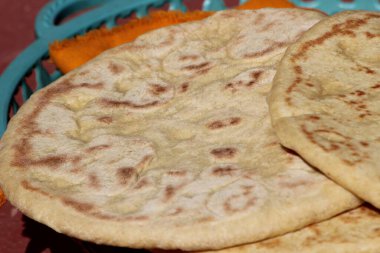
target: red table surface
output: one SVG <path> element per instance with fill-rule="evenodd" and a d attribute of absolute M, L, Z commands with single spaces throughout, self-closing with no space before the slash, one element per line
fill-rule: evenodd
<path fill-rule="evenodd" d="M 49 228 L 22 215 L 17 209 L 8 202 L 0 208 L 0 253 L 60 253 L 93 252 L 82 249 L 83 243 L 55 232 Z M 0 73 L 2 73 L 8 64 L 24 49 L 34 40 L 34 21 L 38 12 L 49 0 L 0 0 Z M 105 247 L 106 246 L 96 246 L 84 243 L 87 248 L 95 248 L 97 252 L 105 253 L 128 252 L 133 252 L 133 250 L 129 250 Z M 199 8 L 201 0 L 185 0 L 184 2 L 192 9 Z M 227 6 L 233 6 L 237 4 L 239 0 L 226 0 Z M 0 96 L 2 90 L 0 86 Z"/>

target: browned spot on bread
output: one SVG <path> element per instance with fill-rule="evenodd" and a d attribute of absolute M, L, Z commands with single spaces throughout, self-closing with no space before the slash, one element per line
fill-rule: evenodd
<path fill-rule="evenodd" d="M 291 93 L 298 84 L 301 83 L 302 79 L 299 77 L 298 76 L 288 88 L 287 87 L 286 93 L 289 93 L 287 94 Z"/>
<path fill-rule="evenodd" d="M 271 22 L 265 25 L 260 29 L 259 28 L 258 32 L 264 32 L 270 29 L 273 29 L 274 26 L 278 25 L 277 22 Z"/>
<path fill-rule="evenodd" d="M 90 71 L 88 70 L 84 70 L 80 72 L 79 71 L 78 75 L 81 76 L 87 75 Z"/>
<path fill-rule="evenodd" d="M 135 186 L 133 187 L 136 189 L 141 189 L 148 185 L 149 185 L 149 184 L 148 180 L 144 178 L 144 179 L 141 180 L 137 182 Z"/>
<path fill-rule="evenodd" d="M 298 65 L 295 65 L 294 68 L 295 73 L 299 75 L 303 74 L 302 73 L 302 67 Z"/>
<path fill-rule="evenodd" d="M 368 21 L 372 18 L 380 18 L 380 15 L 371 15 L 373 16 L 366 15 L 368 16 L 364 18 L 348 19 L 341 23 L 333 25 L 331 30 L 325 33 L 321 36 L 315 39 L 305 42 L 300 48 L 297 53 L 293 55 L 292 61 L 294 62 L 301 58 L 305 57 L 306 53 L 309 49 L 321 44 L 328 39 L 334 36 L 344 35 L 347 36 L 354 37 L 356 36 L 352 29 L 354 29 L 364 25 L 368 23 Z"/>
<path fill-rule="evenodd" d="M 189 86 L 189 84 L 187 83 L 183 83 L 181 86 L 181 90 L 179 90 L 183 93 L 187 91 Z"/>
<path fill-rule="evenodd" d="M 197 55 L 184 55 L 179 58 L 180 61 L 195 60 L 199 58 L 199 56 Z"/>
<path fill-rule="evenodd" d="M 215 176 L 231 176 L 235 174 L 235 173 L 239 170 L 230 166 L 225 166 L 227 167 L 217 167 L 212 170 L 212 174 Z"/>
<path fill-rule="evenodd" d="M 356 96 L 362 96 L 366 94 L 365 92 L 360 90 L 356 90 L 355 93 Z"/>
<path fill-rule="evenodd" d="M 87 203 L 82 202 L 68 198 L 62 198 L 62 201 L 64 204 L 69 206 L 80 212 L 86 213 L 94 209 L 94 205 Z"/>
<path fill-rule="evenodd" d="M 101 116 L 103 117 L 99 117 L 96 119 L 100 122 L 104 123 L 109 124 L 113 122 L 113 118 L 109 116 Z"/>
<path fill-rule="evenodd" d="M 223 123 L 223 122 L 218 120 L 218 121 L 211 122 L 211 123 L 206 126 L 211 129 L 216 129 L 221 128 L 225 126 Z"/>
<path fill-rule="evenodd" d="M 75 167 L 71 169 L 68 171 L 75 174 L 81 173 L 80 172 L 84 170 L 80 167 Z"/>
<path fill-rule="evenodd" d="M 31 138 L 39 134 L 48 134 L 48 131 L 44 133 L 39 129 L 35 121 L 38 116 L 54 97 L 67 93 L 79 87 L 82 87 L 92 89 L 98 89 L 104 84 L 100 83 L 92 84 L 83 83 L 85 84 L 74 85 L 69 81 L 64 79 L 56 85 L 47 87 L 47 88 L 41 91 L 39 99 L 35 106 L 35 110 L 22 120 L 20 122 L 20 130 L 19 134 L 23 137 L 13 146 L 14 154 L 10 165 L 21 168 L 29 168 L 33 166 L 47 166 L 54 169 L 65 163 L 70 162 L 75 163 L 79 161 L 77 156 L 72 157 L 60 155 L 52 156 L 39 159 L 33 159 L 30 155 L 33 148 L 30 142 Z"/>
<path fill-rule="evenodd" d="M 205 62 L 203 63 L 191 65 L 186 66 L 181 69 L 188 70 L 199 70 L 203 69 L 211 64 L 209 63 L 211 62 Z"/>
<path fill-rule="evenodd" d="M 320 117 L 316 115 L 311 115 L 307 118 L 312 121 L 316 121 L 320 120 Z"/>
<path fill-rule="evenodd" d="M 232 148 L 229 147 L 225 148 L 219 148 L 213 149 L 210 153 L 214 156 L 219 159 L 229 158 L 233 158 L 237 152 L 237 150 L 236 148 Z"/>
<path fill-rule="evenodd" d="M 280 186 L 291 189 L 296 188 L 300 186 L 305 186 L 309 184 L 310 182 L 306 180 L 300 180 L 296 181 L 282 181 L 278 184 L 280 184 Z"/>
<path fill-rule="evenodd" d="M 126 217 L 126 220 L 143 221 L 148 220 L 149 218 L 148 216 L 144 215 L 138 215 L 136 216 L 132 216 Z"/>
<path fill-rule="evenodd" d="M 229 120 L 230 125 L 236 125 L 240 123 L 241 122 L 241 118 L 237 117 L 234 117 L 230 118 L 230 122 Z"/>
<path fill-rule="evenodd" d="M 275 239 L 271 239 L 263 241 L 262 241 L 256 244 L 258 246 L 256 247 L 270 249 L 279 247 L 281 243 L 281 240 L 277 238 L 273 238 Z"/>
<path fill-rule="evenodd" d="M 86 149 L 85 151 L 86 153 L 90 153 L 96 151 L 98 151 L 110 148 L 112 146 L 108 145 L 96 145 L 98 146 L 94 146 Z"/>
<path fill-rule="evenodd" d="M 365 147 L 368 147 L 369 145 L 369 143 L 364 141 L 361 141 L 360 144 Z"/>
<path fill-rule="evenodd" d="M 99 179 L 97 175 L 93 173 L 92 173 L 88 175 L 89 182 L 89 186 L 93 188 L 97 188 L 96 189 L 100 188 L 100 183 Z"/>
<path fill-rule="evenodd" d="M 81 83 L 77 86 L 79 87 L 86 88 L 97 89 L 101 89 L 104 85 L 103 83 L 99 82 L 97 83 Z"/>
<path fill-rule="evenodd" d="M 224 210 L 229 213 L 233 213 L 242 211 L 246 210 L 250 207 L 255 205 L 257 199 L 254 197 L 249 198 L 245 198 L 245 202 L 244 205 L 238 207 L 234 207 L 232 203 L 235 199 L 237 199 L 241 198 L 241 195 L 235 194 L 227 198 L 226 202 L 224 204 Z"/>
<path fill-rule="evenodd" d="M 218 120 L 211 122 L 206 125 L 207 127 L 208 128 L 212 130 L 217 129 L 224 128 L 224 127 L 236 125 L 240 123 L 241 122 L 241 118 L 237 117 L 230 117 L 232 118 L 222 120 Z"/>
<path fill-rule="evenodd" d="M 378 83 L 372 86 L 370 87 L 373 89 L 379 89 L 380 87 L 380 83 Z"/>
<path fill-rule="evenodd" d="M 311 82 L 306 82 L 305 85 L 309 87 L 314 87 L 314 84 L 310 83 Z"/>
<path fill-rule="evenodd" d="M 73 156 L 75 157 L 71 157 L 70 160 L 73 164 L 77 165 L 82 159 L 82 157 L 80 156 Z"/>
<path fill-rule="evenodd" d="M 144 168 L 144 167 L 148 165 L 148 164 L 153 158 L 153 156 L 149 155 L 145 155 L 147 156 L 144 156 L 140 162 L 136 165 L 136 168 L 140 169 L 140 170 Z"/>
<path fill-rule="evenodd" d="M 135 174 L 135 168 L 131 167 L 122 167 L 124 168 L 119 168 L 117 171 L 117 175 L 118 183 L 121 185 L 126 185 Z"/>
<path fill-rule="evenodd" d="M 288 42 L 272 42 L 272 45 L 268 47 L 267 48 L 257 52 L 252 53 L 248 53 L 244 54 L 244 57 L 247 58 L 256 57 L 260 57 L 264 55 L 272 52 L 276 50 L 277 49 L 285 47 L 286 45 L 290 43 L 290 41 Z"/>
<path fill-rule="evenodd" d="M 371 39 L 376 37 L 380 37 L 380 34 L 376 34 L 366 31 L 365 34 L 367 38 Z"/>
<path fill-rule="evenodd" d="M 128 107 L 138 109 L 142 108 L 146 108 L 153 107 L 159 104 L 159 101 L 156 101 L 148 102 L 144 104 L 136 104 L 132 102 L 127 100 L 125 101 L 121 101 L 106 99 L 102 99 L 99 101 L 103 106 L 112 107 Z"/>
<path fill-rule="evenodd" d="M 150 92 L 155 95 L 159 95 L 166 92 L 168 89 L 167 87 L 159 85 L 160 84 L 153 84 L 149 85 L 151 86 Z"/>
<path fill-rule="evenodd" d="M 33 186 L 26 180 L 22 180 L 21 182 L 21 186 L 25 189 L 30 191 L 38 193 L 47 197 L 53 197 L 50 194 L 37 187 Z"/>
<path fill-rule="evenodd" d="M 54 169 L 58 168 L 60 166 L 68 160 L 66 156 L 52 156 L 44 158 L 37 160 L 31 161 L 31 164 L 29 165 L 40 166 L 45 166 L 50 167 Z"/>
<path fill-rule="evenodd" d="M 248 195 L 253 191 L 251 190 L 255 187 L 252 185 L 250 186 L 244 185 L 240 187 L 243 189 L 243 195 L 247 196 Z"/>
<path fill-rule="evenodd" d="M 178 171 L 171 171 L 167 172 L 168 175 L 177 177 L 181 177 L 186 175 L 187 173 L 186 171 L 182 170 Z"/>
<path fill-rule="evenodd" d="M 177 188 L 171 185 L 167 185 L 169 186 L 166 186 L 165 191 L 164 201 L 168 201 L 169 200 L 175 195 Z"/>
<path fill-rule="evenodd" d="M 116 74 L 120 74 L 124 69 L 125 68 L 121 65 L 111 62 L 110 64 L 109 62 L 108 69 L 112 72 L 110 73 Z"/>

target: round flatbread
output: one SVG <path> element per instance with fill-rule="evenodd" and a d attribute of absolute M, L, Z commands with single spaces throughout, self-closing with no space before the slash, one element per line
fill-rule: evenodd
<path fill-rule="evenodd" d="M 380 215 L 378 211 L 368 206 L 362 206 L 355 209 L 337 216 L 331 219 L 308 226 L 302 229 L 279 237 L 273 238 L 256 243 L 239 246 L 216 251 L 210 251 L 207 253 L 292 253 L 296 252 L 301 253 L 319 253 L 323 252 L 346 253 L 376 253 L 380 251 Z M 165 251 L 158 251 L 155 253 L 165 253 Z"/>
<path fill-rule="evenodd" d="M 27 215 L 63 233 L 94 242 L 119 246 L 195 250 L 220 248 L 263 239 L 297 229 L 313 222 L 327 218 L 361 203 L 357 198 L 310 167 L 293 153 L 281 147 L 271 128 L 266 101 L 276 66 L 288 45 L 296 40 L 307 29 L 324 17 L 321 13 L 294 9 L 265 9 L 256 11 L 228 11 L 220 12 L 203 21 L 164 28 L 145 35 L 133 42 L 108 51 L 89 63 L 63 77 L 45 89 L 36 93 L 11 121 L 0 148 L 0 183 L 10 201 Z"/>
<path fill-rule="evenodd" d="M 296 151 L 307 161 L 318 168 L 336 182 L 363 199 L 380 208 L 380 133 L 379 119 L 380 113 L 380 12 L 351 11 L 341 13 L 328 18 L 319 23 L 302 36 L 300 40 L 289 48 L 279 67 L 269 101 L 270 111 L 275 130 L 283 145 Z"/>

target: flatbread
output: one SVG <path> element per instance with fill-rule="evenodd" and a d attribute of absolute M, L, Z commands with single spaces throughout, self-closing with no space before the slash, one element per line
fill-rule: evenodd
<path fill-rule="evenodd" d="M 325 221 L 311 225 L 302 229 L 282 236 L 251 244 L 215 251 L 210 251 L 207 253 L 295 253 L 321 253 L 325 252 L 344 253 L 376 253 L 380 251 L 380 215 L 378 211 L 368 206 L 362 206 Z"/>
<path fill-rule="evenodd" d="M 265 9 L 256 11 L 228 11 L 220 12 L 203 21 L 164 28 L 142 36 L 134 42 L 108 51 L 89 63 L 63 77 L 50 86 L 34 95 L 11 121 L 3 139 L 0 154 L 0 183 L 10 201 L 27 215 L 63 233 L 86 240 L 118 246 L 191 250 L 216 249 L 259 240 L 281 234 L 330 217 L 361 203 L 356 197 L 311 168 L 298 157 L 280 146 L 271 128 L 266 99 L 277 64 L 288 45 L 296 40 L 304 31 L 324 17 L 321 13 L 294 9 Z"/>
<path fill-rule="evenodd" d="M 274 127 L 283 145 L 294 150 L 310 163 L 318 168 L 336 182 L 380 209 L 380 128 L 379 124 L 380 112 L 380 12 L 350 11 L 332 16 L 319 23 L 302 36 L 300 40 L 289 48 L 279 67 L 269 102 Z"/>

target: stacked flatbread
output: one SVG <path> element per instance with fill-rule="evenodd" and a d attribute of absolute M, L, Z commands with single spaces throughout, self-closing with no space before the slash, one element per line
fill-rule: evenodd
<path fill-rule="evenodd" d="M 293 152 L 281 146 L 272 128 L 266 100 L 278 64 L 286 49 L 324 16 L 318 12 L 294 9 L 264 9 L 255 11 L 222 11 L 205 20 L 161 29 L 142 36 L 135 41 L 106 52 L 82 67 L 69 73 L 46 88 L 34 94 L 11 121 L 0 145 L 0 184 L 9 200 L 25 214 L 61 232 L 75 237 L 100 243 L 126 247 L 194 250 L 219 249 L 274 237 L 332 217 L 361 204 L 361 200 L 313 168 Z"/>

